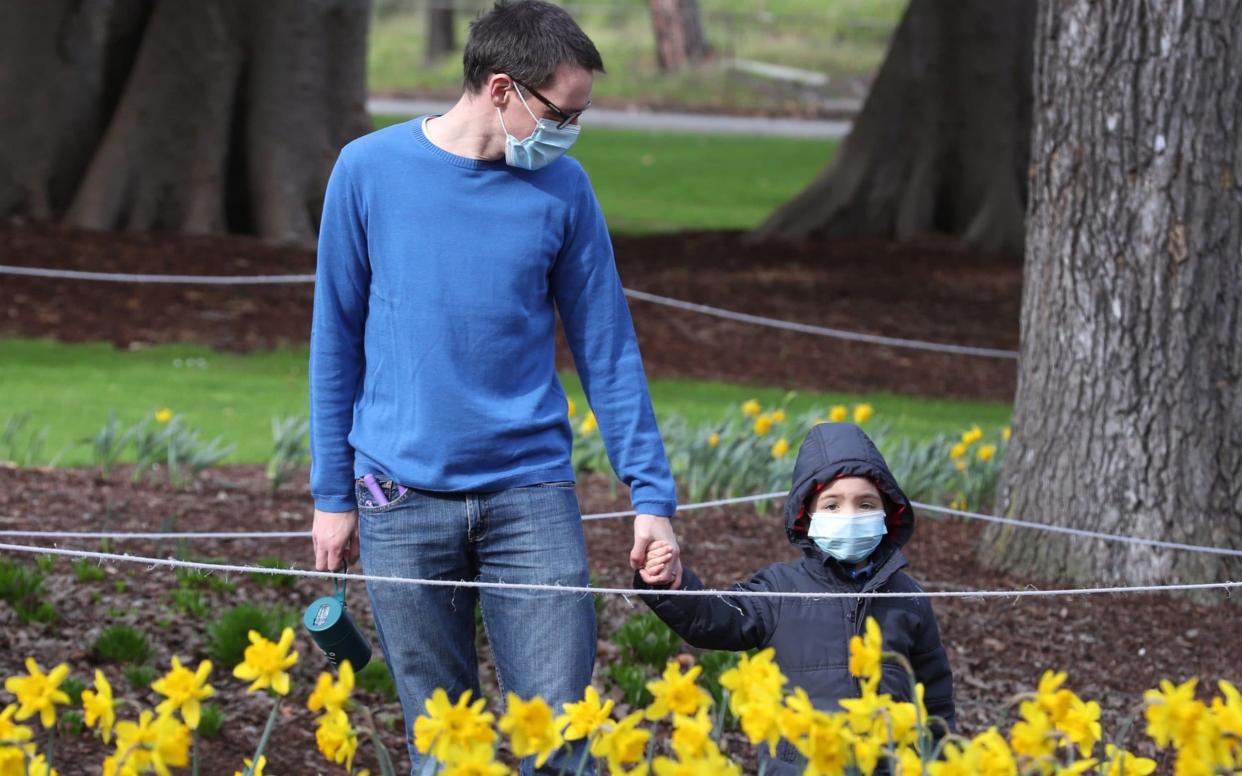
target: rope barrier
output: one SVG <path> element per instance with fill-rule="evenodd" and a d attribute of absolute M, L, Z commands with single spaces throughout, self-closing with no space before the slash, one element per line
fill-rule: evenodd
<path fill-rule="evenodd" d="M 882 592 L 829 592 L 819 593 L 731 590 L 672 590 L 644 591 L 636 589 L 525 583 L 489 582 L 475 580 L 439 580 L 238 565 L 205 563 L 148 557 L 25 545 L 0 544 L 0 550 L 64 556 L 217 572 L 256 573 L 364 582 L 376 582 L 439 587 L 489 589 L 510 589 L 563 594 L 591 594 L 633 596 L 648 592 L 669 596 L 800 599 L 823 600 L 841 598 L 1014 598 L 1195 590 L 1230 589 L 1242 586 L 1242 581 L 1237 581 L 1041 590 L 1027 588 L 1018 590 Z"/>
<path fill-rule="evenodd" d="M 944 507 L 928 503 L 912 501 L 914 507 L 931 512 L 1032 529 L 1096 539 L 1176 550 L 1235 557 L 1242 557 L 1242 550 L 1159 540 L 1066 527 Z M 274 539 L 309 538 L 310 531 L 230 532 L 113 532 L 10 530 L 0 530 L 0 537 L 21 538 L 110 539 L 121 540 L 224 539 Z M 699 502 L 678 506 L 678 512 L 785 498 L 787 494 L 781 491 Z M 633 516 L 637 514 L 634 510 L 584 514 L 581 520 L 588 521 Z"/>
<path fill-rule="evenodd" d="M 947 344 L 884 336 L 778 320 L 675 299 L 625 288 L 624 293 L 629 298 L 735 321 L 838 339 L 888 346 L 973 356 L 1016 360 L 1020 356 L 1017 351 Z M 233 276 L 170 275 L 97 272 L 0 265 L 0 273 L 20 276 L 117 282 L 184 284 L 233 285 L 295 283 L 315 283 L 314 274 Z"/>

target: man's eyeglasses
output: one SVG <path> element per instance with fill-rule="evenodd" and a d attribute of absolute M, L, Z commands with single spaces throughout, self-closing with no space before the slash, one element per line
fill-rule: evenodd
<path fill-rule="evenodd" d="M 592 104 L 589 99 L 585 107 L 578 111 L 568 112 L 562 109 L 533 88 L 513 77 L 509 76 L 513 82 L 527 91 L 551 110 L 558 119 L 557 128 L 561 129 L 577 120 Z"/>

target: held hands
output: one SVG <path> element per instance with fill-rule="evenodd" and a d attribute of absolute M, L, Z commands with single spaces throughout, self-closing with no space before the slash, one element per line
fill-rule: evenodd
<path fill-rule="evenodd" d="M 356 564 L 360 556 L 358 536 L 358 515 L 356 510 L 345 512 L 326 512 L 316 509 L 313 518 L 312 535 L 315 557 L 315 569 L 321 571 L 337 571 L 341 569 L 343 560 L 347 559 L 350 564 Z"/>
<path fill-rule="evenodd" d="M 630 563 L 646 584 L 665 586 L 675 590 L 680 587 L 682 572 L 679 547 L 669 518 L 650 515 L 638 515 L 634 521 L 635 542 L 630 554 Z"/>

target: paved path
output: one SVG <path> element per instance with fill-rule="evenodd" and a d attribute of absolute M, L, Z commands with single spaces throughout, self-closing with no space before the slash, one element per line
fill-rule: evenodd
<path fill-rule="evenodd" d="M 753 117 L 671 112 L 629 111 L 592 107 L 583 122 L 592 127 L 651 130 L 705 134 L 753 135 L 823 139 L 840 139 L 847 135 L 853 123 L 846 120 L 827 120 Z M 448 111 L 452 104 L 448 101 L 374 97 L 368 99 L 367 108 L 373 114 L 403 116 L 414 116 Z"/>

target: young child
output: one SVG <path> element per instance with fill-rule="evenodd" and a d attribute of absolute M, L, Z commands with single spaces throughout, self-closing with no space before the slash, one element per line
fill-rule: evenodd
<path fill-rule="evenodd" d="M 867 616 L 875 617 L 883 631 L 884 649 L 907 656 L 919 682 L 924 684 L 927 711 L 953 726 L 955 715 L 951 671 L 931 605 L 928 598 L 837 598 L 814 600 L 751 597 L 661 596 L 651 592 L 642 596 L 653 611 L 687 642 L 702 649 L 733 650 L 774 647 L 776 661 L 793 686 L 804 688 L 816 709 L 838 711 L 840 699 L 860 696 L 860 684 L 848 671 L 851 636 L 861 635 Z M 799 450 L 785 510 L 786 535 L 805 554 L 799 561 L 773 564 L 758 571 L 748 583 L 734 585 L 736 590 L 825 593 L 858 592 L 915 592 L 921 588 L 901 570 L 908 564 L 901 550 L 914 531 L 914 511 L 875 445 L 858 426 L 845 423 L 825 423 L 814 426 Z M 634 587 L 645 590 L 661 589 L 650 583 L 672 557 L 668 545 L 652 544 L 645 567 L 636 572 Z M 912 701 L 909 680 L 900 666 L 885 662 L 878 691 L 901 701 Z M 789 742 L 782 741 L 775 761 L 769 761 L 768 774 L 791 772 L 801 757 Z M 702 582 L 684 566 L 680 589 L 703 589 Z"/>

